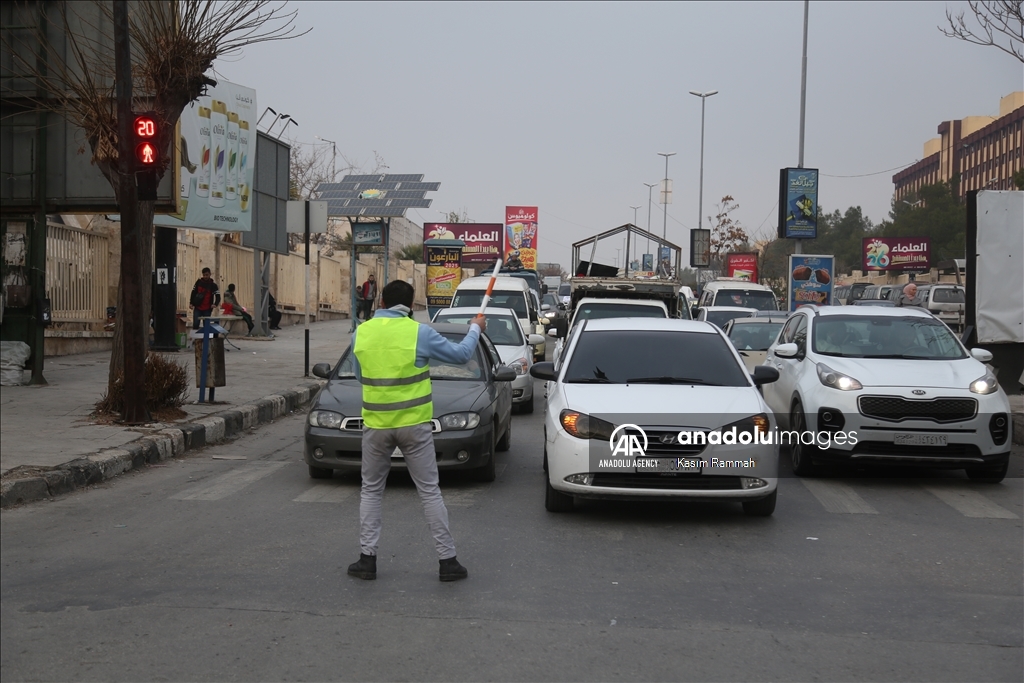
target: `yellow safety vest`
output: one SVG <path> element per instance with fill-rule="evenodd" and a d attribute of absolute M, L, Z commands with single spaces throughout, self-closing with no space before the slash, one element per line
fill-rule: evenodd
<path fill-rule="evenodd" d="M 429 366 L 420 368 L 415 365 L 419 323 L 405 316 L 399 317 L 375 317 L 358 327 L 354 352 L 359 362 L 362 387 L 362 416 L 365 426 L 375 429 L 389 429 L 421 424 L 432 421 L 433 412 Z"/>

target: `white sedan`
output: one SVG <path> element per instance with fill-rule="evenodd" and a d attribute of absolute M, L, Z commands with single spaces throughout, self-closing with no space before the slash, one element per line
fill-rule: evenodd
<path fill-rule="evenodd" d="M 1000 482 L 1007 472 L 1012 440 L 1009 400 L 985 364 L 993 355 L 984 349 L 967 350 L 945 324 L 923 309 L 846 306 L 821 307 L 804 305 L 793 314 L 769 350 L 764 365 L 778 369 L 780 380 L 764 388 L 764 397 L 777 416 L 793 430 L 815 435 L 814 441 L 793 444 L 790 453 L 796 475 L 812 474 L 819 462 L 860 463 L 873 462 L 964 469 L 970 478 L 986 482 Z"/>
<path fill-rule="evenodd" d="M 760 367 L 750 376 L 736 351 L 718 328 L 702 322 L 647 318 L 582 320 L 572 331 L 558 365 L 548 362 L 534 364 L 531 374 L 550 383 L 545 422 L 546 509 L 554 512 L 572 510 L 574 498 L 657 499 L 739 501 L 749 515 L 771 515 L 776 503 L 778 446 L 764 442 L 775 421 L 756 387 L 778 378 L 774 368 Z"/>
<path fill-rule="evenodd" d="M 542 335 L 534 334 L 524 337 L 521 326 L 513 310 L 505 308 L 488 307 L 484 313 L 487 325 L 486 334 L 496 348 L 503 364 L 516 370 L 516 378 L 512 383 L 512 405 L 522 413 L 532 413 L 534 409 L 534 383 L 529 373 L 533 363 L 533 346 Z M 434 322 L 468 324 L 478 313 L 480 309 L 468 307 L 440 309 L 435 315 Z"/>

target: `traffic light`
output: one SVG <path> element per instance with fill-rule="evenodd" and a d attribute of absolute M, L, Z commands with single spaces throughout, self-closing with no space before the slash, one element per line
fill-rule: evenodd
<path fill-rule="evenodd" d="M 135 140 L 135 161 L 137 185 L 140 200 L 157 200 L 157 175 L 160 158 L 157 143 L 159 129 L 155 113 L 151 112 L 135 113 L 133 119 L 133 133 Z"/>

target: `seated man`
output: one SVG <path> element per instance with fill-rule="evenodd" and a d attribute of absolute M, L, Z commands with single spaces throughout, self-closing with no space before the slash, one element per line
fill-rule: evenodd
<path fill-rule="evenodd" d="M 252 316 L 239 304 L 235 295 L 235 284 L 229 284 L 223 298 L 223 304 L 222 308 L 225 314 L 241 316 L 248 328 L 247 336 L 251 336 L 254 328 L 254 322 Z"/>
<path fill-rule="evenodd" d="M 842 346 L 848 342 L 849 334 L 845 324 L 834 324 L 827 327 L 824 332 L 817 342 L 816 347 L 819 352 L 828 353 L 843 353 Z"/>

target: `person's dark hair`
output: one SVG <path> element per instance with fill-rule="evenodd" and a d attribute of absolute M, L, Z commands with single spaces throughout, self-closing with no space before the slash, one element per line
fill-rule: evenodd
<path fill-rule="evenodd" d="M 384 308 L 390 308 L 397 305 L 403 305 L 411 309 L 413 305 L 414 295 L 414 290 L 413 286 L 402 280 L 395 280 L 388 284 L 382 289 L 381 294 Z"/>
<path fill-rule="evenodd" d="M 203 275 L 211 274 L 211 272 L 210 268 L 203 268 L 201 272 L 202 272 Z"/>
<path fill-rule="evenodd" d="M 235 284 L 229 284 L 226 291 L 233 292 L 235 291 Z"/>

